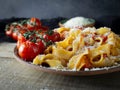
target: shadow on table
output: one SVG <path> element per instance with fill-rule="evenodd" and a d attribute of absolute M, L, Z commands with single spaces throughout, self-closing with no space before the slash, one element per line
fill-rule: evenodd
<path fill-rule="evenodd" d="M 54 85 L 51 87 L 55 87 L 54 84 L 55 86 L 57 82 L 57 86 L 59 87 L 61 86 L 65 88 L 63 89 L 67 89 L 69 88 L 71 90 L 77 90 L 75 89 L 80 90 L 78 89 L 82 90 L 80 89 L 87 90 L 95 90 L 93 89 L 100 90 L 119 90 L 120 86 L 120 72 L 116 72 L 112 73 L 100 75 L 88 76 L 61 76 L 57 75 L 56 77 L 56 74 L 54 80 L 52 80 L 52 84 L 50 85 Z M 53 76 L 54 78 L 54 75 Z M 57 81 L 58 80 L 60 81 Z"/>

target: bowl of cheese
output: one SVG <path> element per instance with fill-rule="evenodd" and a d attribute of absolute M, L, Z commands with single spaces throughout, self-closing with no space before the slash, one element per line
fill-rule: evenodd
<path fill-rule="evenodd" d="M 61 20 L 63 21 L 59 22 L 59 26 L 61 27 L 72 28 L 78 28 L 89 27 L 93 27 L 95 24 L 95 20 L 91 18 L 79 17 L 74 17 L 70 19 Z"/>

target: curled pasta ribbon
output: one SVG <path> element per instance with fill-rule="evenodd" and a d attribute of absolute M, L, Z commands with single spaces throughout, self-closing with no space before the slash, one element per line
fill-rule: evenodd
<path fill-rule="evenodd" d="M 79 36 L 73 41 L 72 46 L 72 50 L 74 53 L 77 52 L 80 47 L 82 48 L 84 44 L 82 37 Z"/>
<path fill-rule="evenodd" d="M 70 29 L 69 28 L 61 27 L 57 29 L 57 32 L 61 34 L 62 33 L 65 31 L 69 31 Z"/>
<path fill-rule="evenodd" d="M 54 46 L 52 46 L 48 47 L 45 51 L 46 55 L 46 57 L 49 57 L 47 55 L 52 55 L 53 58 L 53 55 L 55 59 L 56 58 L 61 61 L 61 62 L 63 66 L 67 66 L 67 63 L 69 59 L 74 53 L 73 51 L 66 50 L 62 48 L 58 48 Z M 70 49 L 71 49 L 71 47 L 67 48 Z M 52 54 L 49 54 L 50 53 Z M 51 57 L 51 59 L 52 59 L 52 58 Z"/>
<path fill-rule="evenodd" d="M 67 61 L 72 57 L 73 53 L 72 51 L 68 51 L 62 48 L 58 48 L 54 47 L 53 48 L 52 54 L 56 56 L 57 58 L 62 59 Z"/>
<path fill-rule="evenodd" d="M 61 60 L 60 62 L 59 59 L 58 59 L 54 56 L 52 54 L 48 54 L 46 55 L 39 55 L 34 58 L 33 63 L 33 64 L 38 65 L 40 65 L 54 68 L 63 68 Z"/>
<path fill-rule="evenodd" d="M 60 34 L 61 39 L 63 39 L 67 37 L 69 33 L 70 29 L 69 28 L 61 27 L 55 30 Z"/>
<path fill-rule="evenodd" d="M 86 55 L 90 52 L 89 51 L 87 48 L 84 53 L 76 55 L 75 55 L 69 60 L 68 67 L 70 69 L 74 69 L 78 71 L 84 66 L 86 65 L 86 64 L 90 66 L 91 65 L 89 61 L 89 57 L 88 59 Z"/>
<path fill-rule="evenodd" d="M 102 35 L 106 33 L 110 32 L 110 28 L 104 27 L 100 27 L 102 28 L 97 29 L 97 34 Z"/>
<path fill-rule="evenodd" d="M 55 43 L 57 44 L 57 47 L 61 47 L 66 48 L 70 45 L 72 44 L 70 42 L 71 38 L 67 38 L 63 40 L 63 41 Z"/>
<path fill-rule="evenodd" d="M 119 36 L 114 34 L 115 33 L 111 33 L 108 35 L 108 39 L 107 44 L 108 42 L 111 46 L 111 50 L 110 48 L 111 55 L 115 56 L 120 55 L 120 40 Z"/>
<path fill-rule="evenodd" d="M 91 62 L 93 66 L 97 67 L 101 67 L 106 66 L 107 62 L 106 64 L 106 59 L 105 58 L 110 56 L 110 53 L 111 45 L 107 44 L 103 45 L 102 45 L 97 48 L 90 50 L 90 58 L 91 56 L 90 61 Z M 111 63 L 109 63 L 110 65 L 113 64 L 111 61 L 112 60 L 109 60 L 107 61 Z M 105 56 L 104 57 L 104 55 L 105 55 Z M 107 66 L 108 66 L 108 65 L 107 64 Z"/>
<path fill-rule="evenodd" d="M 95 48 L 91 50 L 90 51 L 90 55 L 91 57 L 95 57 L 95 56 L 100 54 L 103 53 L 101 54 L 106 53 L 108 57 L 110 54 L 111 45 L 107 44 L 103 45 L 101 45 L 96 48 Z"/>
<path fill-rule="evenodd" d="M 102 45 L 103 41 L 104 40 L 100 37 L 98 37 L 94 40 L 97 41 L 97 44 Z"/>
<path fill-rule="evenodd" d="M 79 30 L 75 30 L 77 31 L 73 31 L 69 32 L 69 36 L 62 41 L 56 43 L 57 47 L 63 47 L 65 50 L 68 46 L 72 45 L 72 44 L 76 37 L 77 36 L 79 35 L 81 31 Z"/>
<path fill-rule="evenodd" d="M 117 49 L 118 47 L 120 50 L 120 38 L 117 38 L 116 42 L 117 41 L 116 43 L 117 45 Z"/>
<path fill-rule="evenodd" d="M 115 60 L 110 60 L 109 58 L 105 58 L 105 56 L 104 55 L 106 54 L 101 54 L 99 55 L 98 55 L 92 59 L 91 63 L 92 63 L 94 67 L 99 67 L 110 66 L 114 64 Z"/>
<path fill-rule="evenodd" d="M 44 60 L 46 61 L 43 63 L 48 64 L 49 67 L 56 68 L 61 68 L 59 69 L 64 68 L 62 65 L 61 61 L 53 59 L 52 60 L 50 59 L 46 59 L 48 60 Z"/>
<path fill-rule="evenodd" d="M 39 65 L 43 63 L 41 62 L 43 62 L 47 59 L 54 59 L 55 58 L 54 55 L 50 54 L 46 54 L 48 55 L 38 55 L 34 58 L 33 63 L 34 64 L 38 65 L 39 63 Z"/>

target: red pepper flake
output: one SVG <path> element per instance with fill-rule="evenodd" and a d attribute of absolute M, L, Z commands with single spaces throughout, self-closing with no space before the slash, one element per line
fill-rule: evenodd
<path fill-rule="evenodd" d="M 103 35 L 101 36 L 103 40 L 104 43 L 108 38 L 108 37 Z"/>
<path fill-rule="evenodd" d="M 104 59 L 106 56 L 107 58 L 107 54 L 103 54 Z"/>

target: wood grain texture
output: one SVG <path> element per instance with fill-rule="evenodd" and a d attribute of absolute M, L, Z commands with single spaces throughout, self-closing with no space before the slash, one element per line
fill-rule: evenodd
<path fill-rule="evenodd" d="M 0 45 L 0 90 L 119 90 L 120 86 L 120 72 L 110 73 L 112 74 L 107 74 L 92 76 L 67 76 L 52 74 L 42 72 L 31 68 L 25 65 L 21 64 L 14 59 L 13 54 L 13 49 L 15 45 L 15 43 L 3 43 L 1 44 Z"/>

